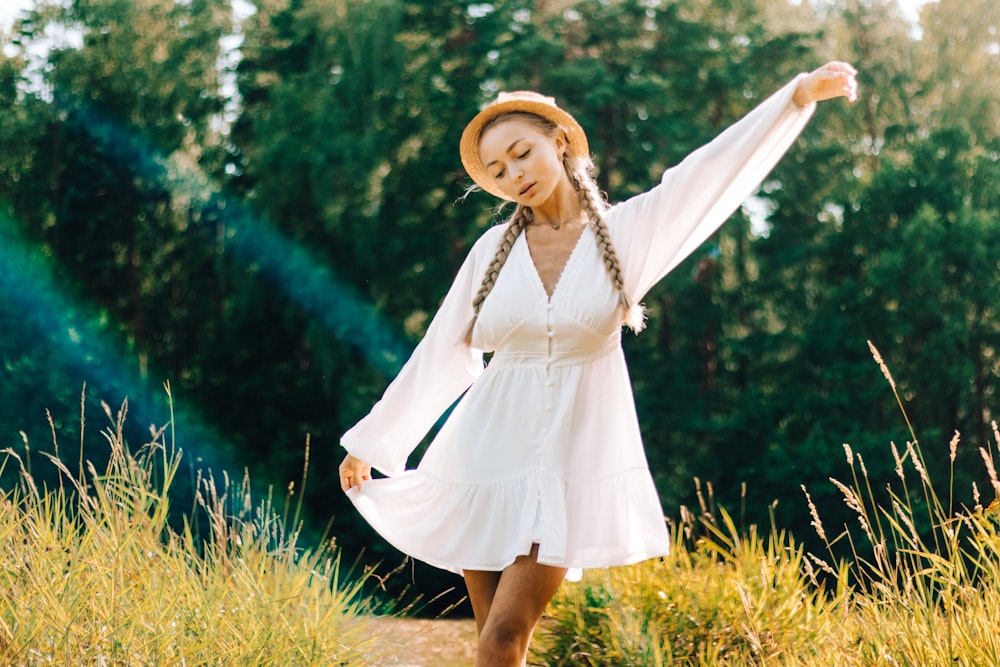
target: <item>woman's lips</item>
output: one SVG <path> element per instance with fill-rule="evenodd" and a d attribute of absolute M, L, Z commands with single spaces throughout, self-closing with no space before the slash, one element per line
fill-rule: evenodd
<path fill-rule="evenodd" d="M 530 182 L 522 188 L 519 192 L 521 196 L 528 194 L 530 190 L 534 188 L 537 182 Z"/>

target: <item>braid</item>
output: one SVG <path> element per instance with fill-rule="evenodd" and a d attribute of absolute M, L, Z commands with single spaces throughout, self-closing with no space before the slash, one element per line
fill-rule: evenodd
<path fill-rule="evenodd" d="M 592 176 L 593 164 L 588 157 L 572 159 L 567 156 L 564 160 L 564 166 L 570 181 L 579 196 L 580 202 L 593 227 L 599 249 L 602 253 L 605 266 L 619 297 L 619 302 L 623 310 L 623 323 L 638 334 L 644 327 L 645 309 L 641 304 L 632 304 L 625 290 L 624 277 L 619 259 L 612 243 L 609 231 L 604 221 L 604 214 L 608 207 L 599 190 Z"/>
<path fill-rule="evenodd" d="M 495 255 L 487 269 L 480 287 L 473 300 L 473 316 L 463 334 L 464 343 L 471 345 L 472 333 L 480 312 L 483 303 L 492 290 L 498 277 L 500 271 L 506 262 L 515 241 L 530 222 L 533 216 L 533 211 L 529 207 L 518 206 L 514 212 L 500 241 Z"/>

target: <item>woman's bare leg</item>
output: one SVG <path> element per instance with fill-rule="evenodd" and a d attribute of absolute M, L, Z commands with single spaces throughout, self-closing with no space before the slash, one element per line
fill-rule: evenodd
<path fill-rule="evenodd" d="M 481 635 L 489 613 L 502 573 L 498 571 L 484 571 L 464 570 L 463 574 L 477 625 L 477 633 Z"/>
<path fill-rule="evenodd" d="M 537 563 L 537 545 L 533 545 L 530 554 L 519 558 L 501 573 L 472 572 L 472 579 L 466 574 L 466 580 L 479 630 L 479 639 L 476 667 L 519 667 L 524 666 L 532 633 L 544 610 L 565 577 L 566 569 L 544 565 Z"/>

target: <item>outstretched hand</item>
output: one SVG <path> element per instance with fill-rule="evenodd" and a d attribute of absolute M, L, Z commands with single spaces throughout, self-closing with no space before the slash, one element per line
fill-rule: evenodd
<path fill-rule="evenodd" d="M 846 97 L 851 102 L 855 102 L 858 98 L 857 70 L 848 63 L 834 61 L 826 64 L 808 74 L 800 80 L 793 96 L 794 103 L 800 107 L 804 107 L 811 103 L 842 97 Z"/>
<path fill-rule="evenodd" d="M 363 481 L 368 481 L 372 479 L 371 474 L 372 466 L 350 454 L 348 454 L 339 466 L 339 474 L 342 490 L 345 492 L 356 486 L 360 491 Z"/>

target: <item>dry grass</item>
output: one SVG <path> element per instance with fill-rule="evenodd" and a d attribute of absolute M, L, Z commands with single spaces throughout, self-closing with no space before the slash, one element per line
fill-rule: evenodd
<path fill-rule="evenodd" d="M 856 524 L 831 537 L 822 522 L 822 515 L 803 486 L 817 533 L 826 547 L 826 553 L 804 553 L 787 534 L 740 535 L 724 511 L 713 514 L 703 505 L 700 517 L 685 516 L 674 534 L 675 550 L 671 557 L 626 568 L 588 572 L 580 586 L 563 586 L 535 643 L 536 664 L 553 666 L 760 665 L 852 666 L 895 665 L 1000 665 L 1000 634 L 995 631 L 1000 612 L 1000 514 L 997 500 L 984 510 L 974 487 L 975 507 L 953 507 L 954 487 L 949 479 L 947 500 L 938 495 L 889 370 L 873 345 L 872 353 L 892 389 L 912 438 L 903 448 L 889 444 L 896 466 L 896 480 L 874 491 L 863 458 L 844 446 L 851 477 L 848 483 L 830 478 L 855 516 Z M 991 450 L 980 451 L 995 494 L 1000 492 Z M 960 442 L 957 432 L 947 445 L 952 465 Z M 995 443 L 1000 448 L 1000 432 L 994 422 Z M 847 544 L 849 557 L 837 558 Z"/>
<path fill-rule="evenodd" d="M 877 349 L 869 342 L 872 353 L 891 387 L 912 439 L 902 448 L 890 443 L 897 479 L 876 494 L 862 458 L 845 445 L 845 452 L 852 477 L 849 485 L 831 478 L 854 513 L 857 525 L 828 540 L 817 513 L 814 522 L 831 555 L 834 542 L 846 540 L 852 551 L 849 569 L 841 569 L 836 576 L 841 585 L 852 587 L 847 601 L 853 642 L 849 648 L 854 664 L 971 665 L 1000 665 L 1000 634 L 996 634 L 996 621 L 1000 616 L 1000 532 L 998 526 L 997 499 L 985 510 L 980 504 L 980 492 L 973 486 L 975 505 L 971 508 L 954 506 L 954 465 L 961 435 L 956 432 L 947 445 L 951 467 L 947 499 L 940 497 L 933 484 L 918 441 L 891 374 Z M 1000 493 L 1000 488 L 990 449 L 979 449 L 995 495 Z M 993 422 L 995 444 L 1000 448 L 1000 433 Z M 818 555 L 812 562 L 825 563 Z M 815 581 L 815 571 L 806 572 Z"/>
<path fill-rule="evenodd" d="M 472 619 L 413 619 L 384 616 L 371 619 L 371 631 L 387 654 L 380 664 L 397 667 L 470 667 L 474 664 L 477 639 L 475 623 Z"/>
<path fill-rule="evenodd" d="M 112 425 L 102 433 L 110 449 L 110 462 L 100 471 L 82 461 L 76 474 L 55 456 L 47 456 L 62 475 L 57 489 L 38 489 L 26 463 L 13 450 L 5 450 L 0 467 L 20 466 L 20 484 L 0 496 L 0 661 L 4 664 L 184 665 L 348 665 L 377 663 L 381 656 L 367 622 L 359 617 L 367 609 L 358 594 L 360 583 L 346 584 L 339 579 L 340 567 L 332 544 L 313 551 L 298 547 L 296 530 L 289 531 L 268 500 L 254 505 L 246 479 L 239 485 L 203 477 L 198 483 L 198 505 L 212 528 L 206 540 L 194 538 L 188 522 L 179 534 L 167 526 L 168 494 L 181 454 L 163 442 L 166 428 L 152 434 L 151 441 L 132 453 L 122 438 L 127 404 L 115 415 L 105 407 Z"/>
<path fill-rule="evenodd" d="M 112 457 L 103 472 L 82 461 L 74 474 L 55 455 L 48 458 L 63 474 L 57 489 L 38 489 L 26 461 L 9 449 L 0 464 L 19 468 L 20 484 L 0 495 L 0 664 L 181 665 L 393 665 L 397 667 L 455 667 L 472 664 L 476 633 L 472 621 L 419 621 L 374 616 L 357 583 L 344 584 L 332 543 L 314 551 L 297 547 L 297 507 L 289 520 L 288 498 L 280 515 L 267 500 L 253 504 L 247 483 L 199 479 L 198 508 L 211 527 L 206 540 L 195 539 L 189 526 L 177 533 L 167 526 L 167 494 L 181 459 L 163 428 L 133 454 L 122 437 L 125 405 L 103 433 Z M 807 553 L 786 533 L 741 533 L 723 510 L 712 511 L 703 503 L 698 518 L 686 513 L 674 531 L 674 554 L 627 568 L 588 571 L 582 583 L 562 586 L 533 642 L 532 666 L 653 667 L 660 665 L 1000 665 L 1000 537 L 997 502 L 983 508 L 976 488 L 974 508 L 954 507 L 952 483 L 944 500 L 938 496 L 912 429 L 904 447 L 889 445 L 897 470 L 892 483 L 874 490 L 862 457 L 845 445 L 850 481 L 832 479 L 857 521 L 831 536 L 806 488 L 806 501 L 826 553 Z M 990 447 L 980 451 L 995 493 L 1000 489 Z M 891 375 L 873 346 L 873 355 L 896 393 Z M 960 439 L 957 433 L 947 445 L 953 464 Z M 837 558 L 847 544 L 850 557 Z"/>
<path fill-rule="evenodd" d="M 753 533 L 740 536 L 726 513 L 720 510 L 720 525 L 709 524 L 709 532 L 690 549 L 675 531 L 676 548 L 671 556 L 628 567 L 588 571 L 580 585 L 564 585 L 551 606 L 535 643 L 536 664 L 555 666 L 621 667 L 675 665 L 833 664 L 829 643 L 831 639 L 843 644 L 840 609 L 844 596 L 829 597 L 803 578 L 803 553 L 786 536 L 774 534 L 765 540 Z"/>

